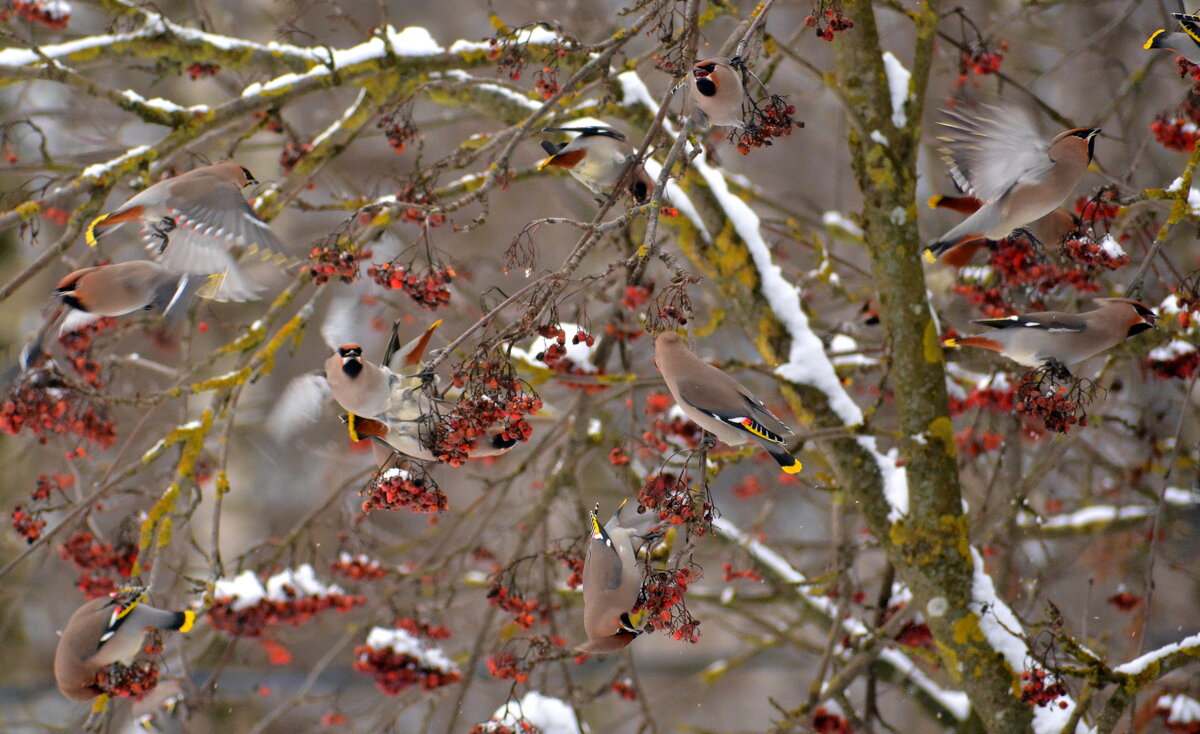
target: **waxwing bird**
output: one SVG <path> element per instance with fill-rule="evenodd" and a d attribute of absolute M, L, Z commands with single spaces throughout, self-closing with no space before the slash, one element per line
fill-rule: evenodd
<path fill-rule="evenodd" d="M 747 388 L 719 369 L 703 361 L 690 350 L 680 335 L 673 331 L 663 331 L 657 338 L 655 344 L 655 361 L 674 399 L 686 416 L 725 443 L 734 446 L 753 441 L 769 453 L 786 473 L 795 474 L 802 470 L 802 464 L 786 450 L 784 436 L 793 432 L 765 407 Z"/>
<path fill-rule="evenodd" d="M 142 649 L 143 638 L 149 629 L 158 629 L 188 632 L 194 624 L 195 612 L 188 610 L 174 612 L 149 606 L 145 587 L 133 587 L 91 601 L 78 608 L 70 618 L 60 637 L 55 656 L 54 671 L 58 689 L 68 698 L 75 701 L 86 701 L 103 692 L 96 686 L 96 675 L 105 667 L 115 662 L 130 663 Z"/>
<path fill-rule="evenodd" d="M 946 145 L 941 151 L 957 187 L 984 202 L 979 209 L 929 245 L 927 249 L 936 255 L 959 243 L 980 239 L 998 240 L 1048 214 L 1063 203 L 1081 179 L 1093 157 L 1095 137 L 1101 130 L 1094 128 L 1080 128 L 1064 131 L 1047 143 L 1039 136 L 1031 120 L 1023 110 L 983 105 L 973 115 L 960 111 L 944 111 L 948 119 L 939 123 L 949 132 L 940 138 Z"/>
<path fill-rule="evenodd" d="M 249 300 L 257 295 L 258 287 L 241 274 L 228 248 L 241 245 L 250 253 L 281 264 L 287 260 L 283 248 L 266 223 L 259 219 L 242 194 L 243 187 L 258 183 L 248 169 L 232 161 L 225 161 L 190 171 L 154 184 L 134 196 L 115 210 L 97 217 L 87 228 L 85 237 L 89 245 L 96 246 L 97 236 L 110 227 L 128 222 L 140 222 L 147 245 L 156 246 L 160 262 L 174 272 L 201 275 L 219 274 L 223 277 L 210 296 L 223 300 Z"/>
<path fill-rule="evenodd" d="M 743 105 L 745 94 L 742 75 L 729 58 L 714 58 L 695 62 L 688 76 L 689 96 L 689 104 L 700 110 L 710 126 L 721 126 L 744 127 L 743 112 Z"/>
<path fill-rule="evenodd" d="M 428 378 L 416 373 L 432 335 L 441 323 L 440 319 L 407 344 L 400 345 L 398 335 L 400 321 L 395 322 L 381 365 L 364 359 L 362 347 L 356 343 L 337 343 L 338 336 L 352 330 L 349 322 L 354 316 L 352 305 L 337 303 L 321 331 L 333 353 L 325 360 L 323 371 L 301 375 L 290 382 L 268 420 L 269 431 L 280 441 L 285 440 L 303 423 L 315 421 L 321 413 L 325 401 L 331 398 L 349 414 L 348 421 L 351 435 L 356 442 L 355 421 L 359 418 L 377 418 L 390 413 L 399 418 L 418 420 L 423 410 L 416 400 Z"/>
<path fill-rule="evenodd" d="M 542 142 L 542 147 L 550 157 L 538 165 L 539 171 L 547 166 L 563 168 L 597 196 L 608 197 L 636 153 L 623 134 L 609 127 L 595 126 L 581 127 L 547 128 L 542 132 L 563 132 L 577 134 L 573 139 L 565 143 Z M 648 202 L 653 192 L 654 181 L 640 164 L 631 174 L 629 191 L 639 205 Z"/>
<path fill-rule="evenodd" d="M 631 622 L 630 613 L 637 604 L 643 588 L 643 571 L 637 560 L 634 541 L 637 536 L 634 529 L 622 525 L 621 516 L 627 502 L 623 502 L 610 520 L 602 527 L 598 521 L 598 504 L 590 514 L 592 531 L 585 558 L 583 574 L 584 626 L 588 640 L 577 647 L 576 651 L 594 654 L 604 654 L 617 651 L 628 645 L 640 632 Z"/>
<path fill-rule="evenodd" d="M 1168 32 L 1164 29 L 1157 30 L 1148 38 L 1144 45 L 1144 49 L 1163 49 L 1170 50 L 1183 57 L 1193 64 L 1200 64 L 1200 15 L 1180 13 L 1171 13 L 1171 17 L 1179 23 L 1182 31 Z"/>
<path fill-rule="evenodd" d="M 162 313 L 171 313 L 186 307 L 189 276 L 173 273 L 159 263 L 145 260 L 135 260 L 119 263 L 82 268 L 67 275 L 57 285 L 54 295 L 69 308 L 70 312 L 61 327 L 61 331 L 69 331 L 103 316 L 117 316 L 140 310 L 150 310 Z"/>
<path fill-rule="evenodd" d="M 414 392 L 395 404 L 394 408 L 379 419 L 366 418 L 349 414 L 342 417 L 350 428 L 354 441 L 370 437 L 382 451 L 375 454 L 380 464 L 391 454 L 395 453 L 425 461 L 438 461 L 437 456 L 422 443 L 422 432 L 425 421 L 432 413 L 430 401 L 424 396 Z M 478 458 L 496 456 L 506 453 L 521 441 L 517 438 L 506 436 L 501 429 L 494 426 L 476 440 L 476 448 L 470 452 L 470 458 Z"/>
<path fill-rule="evenodd" d="M 1024 227 L 1039 243 L 1047 245 L 1058 245 L 1069 234 L 1078 228 L 1078 222 L 1069 210 L 1060 206 Z M 979 250 L 989 245 L 990 239 L 976 239 L 947 243 L 936 251 L 931 248 L 926 249 L 924 255 L 927 262 L 938 262 L 956 268 L 963 268 Z M 972 196 L 950 196 L 934 195 L 927 202 L 930 208 L 948 209 L 966 215 L 972 215 L 983 206 L 983 202 Z"/>
<path fill-rule="evenodd" d="M 945 340 L 948 347 L 970 346 L 994 351 L 1024 366 L 1037 367 L 1052 365 L 1065 368 L 1114 347 L 1125 339 L 1155 327 L 1156 313 L 1137 301 L 1120 298 L 1095 298 L 1098 308 L 1081 314 L 1057 312 L 1038 312 L 995 319 L 985 319 L 972 321 L 997 330 L 985 336 L 974 336 Z"/>

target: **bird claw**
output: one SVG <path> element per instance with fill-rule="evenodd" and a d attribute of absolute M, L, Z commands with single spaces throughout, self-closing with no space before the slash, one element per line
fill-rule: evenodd
<path fill-rule="evenodd" d="M 715 434 L 705 431 L 703 439 L 701 443 L 700 448 L 705 451 L 708 451 L 715 447 L 717 440 Z"/>
<path fill-rule="evenodd" d="M 153 235 L 160 242 L 158 249 L 157 254 L 161 256 L 169 242 L 168 234 L 176 228 L 176 222 L 172 217 L 164 216 L 159 222 L 152 227 Z"/>
<path fill-rule="evenodd" d="M 1044 250 L 1043 244 L 1030 230 L 1023 228 L 1019 228 L 1014 231 L 1020 235 L 1025 237 L 1031 244 L 1034 250 L 1040 253 Z"/>
<path fill-rule="evenodd" d="M 1053 358 L 1046 360 L 1045 367 L 1052 378 L 1060 380 L 1073 378 L 1073 376 L 1065 364 L 1056 359 Z"/>

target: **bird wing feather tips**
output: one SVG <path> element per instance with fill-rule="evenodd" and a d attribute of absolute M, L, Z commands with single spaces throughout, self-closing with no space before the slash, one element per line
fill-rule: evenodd
<path fill-rule="evenodd" d="M 995 319 L 979 319 L 971 322 L 996 329 L 1021 328 L 1038 329 L 1056 332 L 1080 332 L 1086 328 L 1086 322 L 1081 318 L 1072 314 L 1049 313 L 1036 313 Z"/>
<path fill-rule="evenodd" d="M 1172 18 L 1178 21 L 1183 31 L 1200 47 L 1200 15 L 1180 13 L 1171 13 Z M 1152 36 L 1151 41 L 1153 40 L 1154 36 Z M 1147 48 L 1151 47 L 1148 44 Z"/>
<path fill-rule="evenodd" d="M 315 422 L 323 410 L 326 401 L 333 397 L 324 375 L 316 373 L 308 373 L 295 378 L 289 383 L 271 411 L 266 421 L 267 432 L 278 442 L 285 441 L 304 425 Z"/>
<path fill-rule="evenodd" d="M 106 642 L 114 636 L 132 611 L 147 598 L 146 592 L 142 591 L 136 593 L 130 600 L 123 604 L 114 599 L 115 606 L 98 641 L 98 645 Z"/>
<path fill-rule="evenodd" d="M 946 144 L 940 151 L 957 186 L 966 192 L 986 202 L 998 200 L 1019 182 L 1041 178 L 1053 164 L 1046 152 L 1049 147 L 1039 134 L 1033 122 L 1023 109 L 981 105 L 977 114 L 958 111 L 945 110 L 946 119 L 939 122 L 947 133 L 938 139 Z"/>
<path fill-rule="evenodd" d="M 606 590 L 615 590 L 620 586 L 622 577 L 622 567 L 620 555 L 605 528 L 600 524 L 594 510 L 590 516 L 592 527 L 592 543 L 602 543 L 605 548 L 604 552 L 613 554 L 613 564 L 605 583 Z"/>

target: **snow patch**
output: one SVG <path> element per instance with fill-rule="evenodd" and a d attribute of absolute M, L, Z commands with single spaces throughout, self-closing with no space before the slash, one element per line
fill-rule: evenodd
<path fill-rule="evenodd" d="M 254 572 L 247 570 L 232 579 L 217 579 L 214 583 L 214 590 L 213 595 L 215 599 L 229 598 L 233 599 L 231 609 L 236 612 L 255 606 L 266 597 L 266 590 Z"/>
<path fill-rule="evenodd" d="M 1120 674 L 1135 675 L 1141 674 L 1147 667 L 1172 654 L 1181 651 L 1186 650 L 1194 654 L 1200 651 L 1200 632 L 1186 638 L 1176 643 L 1172 643 L 1145 654 L 1126 663 L 1114 667 L 1113 671 Z"/>
<path fill-rule="evenodd" d="M 1154 348 L 1148 353 L 1148 359 L 1154 361 L 1169 361 L 1191 353 L 1197 351 L 1196 347 L 1188 342 L 1176 339 L 1166 345 Z"/>
<path fill-rule="evenodd" d="M 911 74 L 890 51 L 885 51 L 882 56 L 885 71 L 887 78 L 893 112 L 891 120 L 898 129 L 904 127 L 907 121 L 904 106 L 909 94 Z"/>
<path fill-rule="evenodd" d="M 405 630 L 374 627 L 368 635 L 366 646 L 376 650 L 391 649 L 396 653 L 413 657 L 424 667 L 449 673 L 457 673 L 458 669 L 451 659 L 438 647 L 428 646 Z M 366 653 L 361 657 L 366 658 Z"/>
<path fill-rule="evenodd" d="M 478 730 L 484 732 L 497 732 L 503 727 L 515 731 L 523 731 L 520 727 L 522 722 L 526 722 L 535 727 L 544 734 L 577 734 L 590 731 L 586 724 L 581 724 L 572 708 L 562 700 L 542 694 L 536 691 L 528 691 L 519 702 L 510 701 L 498 708 L 489 721 L 481 725 Z"/>
<path fill-rule="evenodd" d="M 834 211 L 826 211 L 822 217 L 823 224 L 828 228 L 840 229 L 847 233 L 857 237 L 862 237 L 864 233 L 861 227 L 854 222 L 848 217 L 840 212 Z"/>

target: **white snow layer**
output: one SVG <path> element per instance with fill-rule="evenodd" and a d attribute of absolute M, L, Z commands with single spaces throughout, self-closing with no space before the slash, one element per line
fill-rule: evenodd
<path fill-rule="evenodd" d="M 232 579 L 217 579 L 214 583 L 214 598 L 219 599 L 228 598 L 233 599 L 231 606 L 232 611 L 240 611 L 254 606 L 265 599 L 276 601 L 286 601 L 291 598 L 285 590 L 285 585 L 301 596 L 318 596 L 343 593 L 341 588 L 335 585 L 326 585 L 317 580 L 311 564 L 303 564 L 294 570 L 287 569 L 268 578 L 265 587 L 253 571 L 247 570 Z"/>
<path fill-rule="evenodd" d="M 1164 346 L 1157 347 L 1151 350 L 1148 355 L 1148 359 L 1155 361 L 1171 361 L 1178 357 L 1183 356 L 1196 351 L 1196 347 L 1192 344 L 1188 342 L 1176 339 Z"/>
<path fill-rule="evenodd" d="M 232 579 L 217 579 L 214 584 L 214 599 L 228 598 L 234 599 L 231 605 L 232 611 L 240 611 L 255 606 L 266 596 L 266 591 L 254 571 L 247 570 Z"/>
<path fill-rule="evenodd" d="M 828 228 L 833 228 L 840 229 L 856 237 L 862 237 L 864 234 L 862 228 L 841 212 L 831 210 L 824 213 L 822 217 L 823 224 Z"/>
<path fill-rule="evenodd" d="M 1018 526 L 1023 527 L 1031 527 L 1035 526 L 1047 529 L 1085 528 L 1090 526 L 1107 524 L 1117 520 L 1128 520 L 1149 517 L 1155 514 L 1156 510 L 1155 506 L 1139 505 L 1120 507 L 1112 505 L 1094 505 L 1070 512 L 1060 514 L 1039 520 L 1025 513 L 1018 517 Z M 1200 505 L 1200 492 L 1179 488 L 1169 487 L 1163 491 L 1163 502 L 1168 505 L 1183 507 Z"/>
<path fill-rule="evenodd" d="M 1113 671 L 1121 674 L 1136 675 L 1140 674 L 1149 666 L 1169 655 L 1181 651 L 1186 650 L 1194 654 L 1200 653 L 1200 632 L 1186 638 L 1176 643 L 1172 643 L 1145 654 L 1126 663 L 1114 667 Z"/>
<path fill-rule="evenodd" d="M 584 331 L 579 325 L 567 322 L 560 322 L 558 327 L 566 333 L 566 340 L 564 346 L 566 351 L 565 358 L 570 360 L 574 366 L 584 373 L 594 375 L 598 370 L 593 361 L 593 356 L 600 343 L 600 339 L 596 336 L 593 346 L 589 347 L 584 340 L 573 344 L 573 339 L 576 333 Z M 556 339 L 549 339 L 538 335 L 531 343 L 528 349 L 513 347 L 510 355 L 538 368 L 545 369 L 547 365 L 536 358 L 553 344 L 557 343 Z"/>
<path fill-rule="evenodd" d="M 1155 709 L 1168 713 L 1165 721 L 1169 724 L 1188 724 L 1200 721 L 1200 702 L 1183 694 L 1177 695 L 1163 695 L 1156 702 Z"/>
<path fill-rule="evenodd" d="M 1099 245 L 1103 252 L 1110 258 L 1116 259 L 1126 255 L 1125 251 L 1117 241 L 1110 233 L 1106 233 L 1101 241 Z"/>
<path fill-rule="evenodd" d="M 366 646 L 378 650 L 389 648 L 398 654 L 409 655 L 417 659 L 419 663 L 425 667 L 449 673 L 458 672 L 458 668 L 448 656 L 437 646 L 428 646 L 405 630 L 374 627 L 368 635 Z"/>
<path fill-rule="evenodd" d="M 891 120 L 897 128 L 903 127 L 907 121 L 904 106 L 909 94 L 911 74 L 889 50 L 883 53 L 882 58 L 889 88 L 893 112 Z"/>
<path fill-rule="evenodd" d="M 581 725 L 571 707 L 560 699 L 544 695 L 536 691 L 528 691 L 519 702 L 508 702 L 498 708 L 489 721 L 481 725 L 484 732 L 496 731 L 502 726 L 515 730 L 523 720 L 534 726 L 544 734 L 577 734 L 590 731 L 586 724 Z"/>

